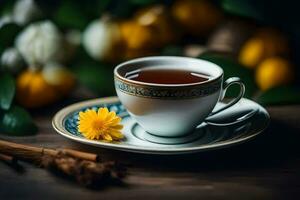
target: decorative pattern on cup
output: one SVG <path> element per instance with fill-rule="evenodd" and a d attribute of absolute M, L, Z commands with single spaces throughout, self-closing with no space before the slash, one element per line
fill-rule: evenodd
<path fill-rule="evenodd" d="M 175 87 L 169 86 L 151 86 L 140 84 L 133 83 L 122 80 L 115 76 L 115 85 L 116 89 L 128 94 L 135 96 L 148 98 L 165 99 L 185 99 L 196 98 L 210 95 L 220 90 L 222 83 L 222 78 L 217 79 L 214 81 L 208 82 L 203 84 L 199 84 L 190 86 L 181 86 Z"/>

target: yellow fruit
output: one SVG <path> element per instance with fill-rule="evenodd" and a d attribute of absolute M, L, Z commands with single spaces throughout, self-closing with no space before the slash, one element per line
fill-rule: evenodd
<path fill-rule="evenodd" d="M 293 79 L 293 71 L 291 63 L 287 60 L 283 58 L 277 57 L 274 57 L 266 59 L 258 66 L 255 76 L 256 82 L 260 89 L 262 90 L 266 90 L 272 88 L 276 86 L 284 85 L 290 83 Z"/>
<path fill-rule="evenodd" d="M 75 83 L 75 77 L 65 68 L 54 63 L 55 64 L 49 65 L 48 65 L 42 70 L 42 74 L 47 83 L 48 83 L 54 87 L 58 91 L 62 94 L 66 94 L 71 90 Z"/>
<path fill-rule="evenodd" d="M 171 11 L 173 16 L 179 24 L 187 30 L 187 32 L 193 35 L 197 35 L 204 36 L 214 29 L 218 25 L 222 18 L 222 14 L 220 10 L 208 0 L 177 0 L 174 4 Z"/>
<path fill-rule="evenodd" d="M 160 5 L 148 7 L 140 10 L 136 13 L 132 19 L 126 21 L 120 22 L 120 29 L 122 37 L 126 47 L 131 50 L 140 50 L 144 51 L 146 50 L 153 49 L 161 47 L 166 44 L 172 42 L 177 36 L 178 31 L 174 31 L 174 27 L 172 23 L 171 17 L 166 14 L 167 12 L 164 6 Z"/>
<path fill-rule="evenodd" d="M 18 76 L 16 81 L 17 95 L 17 99 L 20 104 L 26 107 L 31 108 L 35 108 L 47 105 L 54 102 L 67 94 L 71 90 L 75 83 L 75 80 L 72 74 L 64 68 L 56 65 L 52 66 L 47 65 L 43 69 L 39 71 L 35 71 L 29 70 L 23 72 Z"/>
<path fill-rule="evenodd" d="M 264 42 L 262 39 L 258 38 L 254 38 L 249 40 L 248 40 L 241 50 L 239 57 L 239 62 L 247 67 L 252 68 L 256 67 L 259 63 L 264 57 Z"/>
<path fill-rule="evenodd" d="M 28 70 L 23 72 L 17 77 L 16 83 L 17 93 L 17 99 L 20 104 L 26 107 L 30 108 L 34 108 L 46 105 L 53 102 L 59 98 L 59 95 L 51 85 L 47 83 L 42 74 L 40 71 L 32 71 Z"/>
<path fill-rule="evenodd" d="M 135 21 L 131 20 L 132 21 L 126 21 L 120 24 L 120 26 L 121 34 L 127 47 L 131 49 L 135 49 L 148 48 L 153 47 L 152 42 L 155 37 L 155 33 L 153 33 L 152 29 L 146 26 L 144 26 L 140 24 Z"/>
<path fill-rule="evenodd" d="M 178 36 L 179 31 L 174 28 L 175 26 L 171 17 L 166 13 L 168 13 L 165 7 L 161 5 L 156 5 L 154 6 L 148 7 L 141 9 L 135 14 L 134 19 L 136 21 L 141 25 L 149 27 L 153 30 L 155 37 L 157 40 L 151 42 L 156 44 L 156 46 L 160 47 L 165 44 L 169 43 L 175 40 Z"/>
<path fill-rule="evenodd" d="M 289 50 L 288 49 L 288 43 L 286 38 L 279 32 L 272 29 L 263 29 L 259 31 L 256 34 L 246 42 L 241 49 L 239 56 L 239 62 L 249 68 L 254 68 L 263 60 L 269 57 L 284 55 L 288 54 Z"/>

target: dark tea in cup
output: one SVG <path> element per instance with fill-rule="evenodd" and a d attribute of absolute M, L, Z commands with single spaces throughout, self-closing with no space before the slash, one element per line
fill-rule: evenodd
<path fill-rule="evenodd" d="M 150 67 L 148 68 L 135 70 L 126 74 L 125 77 L 131 80 L 148 83 L 163 84 L 181 84 L 200 83 L 209 80 L 210 76 L 202 73 L 187 70 L 169 69 L 165 69 L 157 67 Z"/>

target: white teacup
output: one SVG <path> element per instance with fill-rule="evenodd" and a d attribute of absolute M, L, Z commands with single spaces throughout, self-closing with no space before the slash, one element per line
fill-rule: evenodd
<path fill-rule="evenodd" d="M 227 108 L 238 102 L 243 97 L 245 90 L 244 85 L 239 78 L 235 77 L 227 79 L 223 85 L 223 72 L 222 68 L 215 64 L 207 61 L 193 58 L 166 56 L 150 57 L 140 58 L 125 62 L 117 66 L 114 71 L 115 86 L 118 97 L 129 113 L 137 122 L 141 127 L 149 133 L 159 136 L 168 137 L 175 137 L 182 136 L 191 132 L 209 116 Z M 204 82 L 184 84 L 163 84 L 149 83 L 132 80 L 126 78 L 126 73 L 145 68 L 153 67 L 154 66 L 163 69 L 187 70 L 200 73 L 207 74 L 211 78 Z M 239 95 L 225 106 L 216 111 L 212 112 L 217 102 L 223 99 L 227 88 L 233 84 L 237 84 L 241 87 Z"/>

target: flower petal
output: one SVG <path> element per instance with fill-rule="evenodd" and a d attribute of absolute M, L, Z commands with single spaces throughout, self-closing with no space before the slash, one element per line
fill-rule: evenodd
<path fill-rule="evenodd" d="M 116 113 L 114 111 L 110 111 L 112 112 L 109 112 L 105 120 L 109 121 L 116 117 Z"/>
<path fill-rule="evenodd" d="M 111 136 L 108 134 L 103 134 L 103 136 L 102 136 L 104 140 L 111 141 L 113 140 Z"/>
<path fill-rule="evenodd" d="M 98 111 L 98 116 L 100 117 L 104 116 L 103 117 L 105 116 L 106 117 L 109 112 L 107 108 L 106 107 L 104 108 L 99 108 Z"/>
<path fill-rule="evenodd" d="M 111 126 L 112 125 L 115 125 L 119 123 L 120 123 L 121 119 L 120 117 L 116 117 L 110 121 Z"/>
<path fill-rule="evenodd" d="M 124 135 L 119 131 L 111 131 L 110 133 L 113 138 L 113 139 L 118 140 L 124 138 Z"/>
<path fill-rule="evenodd" d="M 115 125 L 109 127 L 112 129 L 114 129 L 119 130 L 123 128 L 123 125 L 122 124 L 119 124 Z"/>

